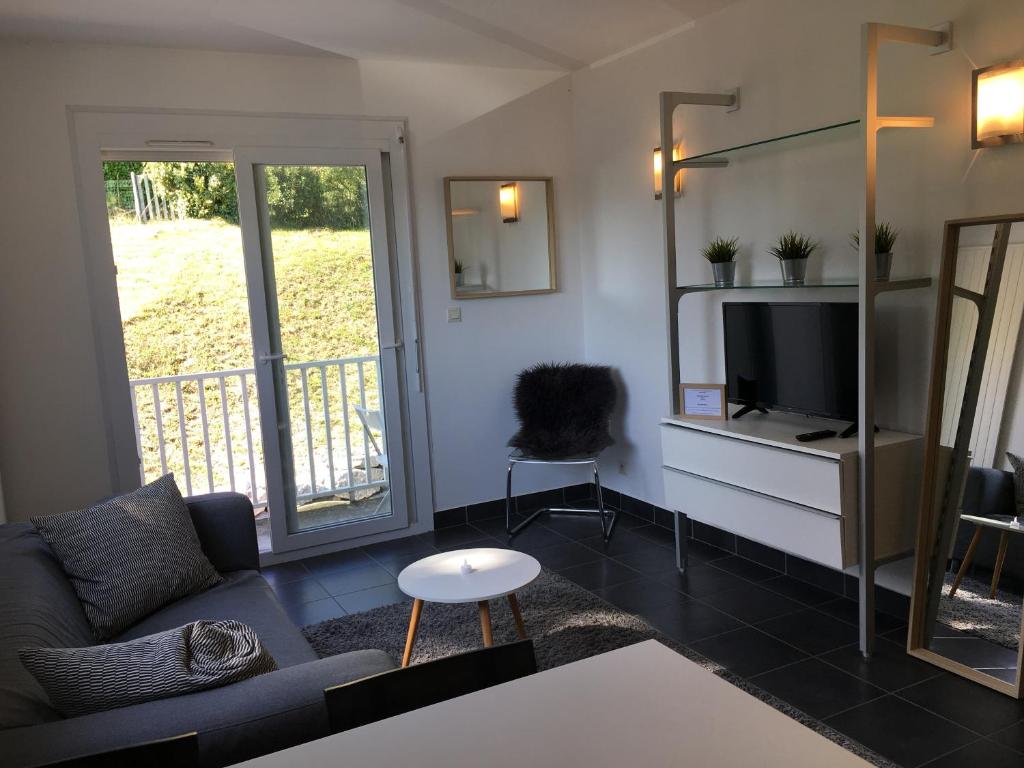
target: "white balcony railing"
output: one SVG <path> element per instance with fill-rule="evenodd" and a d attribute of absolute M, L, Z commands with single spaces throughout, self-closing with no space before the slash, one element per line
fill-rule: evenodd
<path fill-rule="evenodd" d="M 138 450 L 144 482 L 173 471 L 186 494 L 231 490 L 247 494 L 257 508 L 267 505 L 266 476 L 261 440 L 254 369 L 229 370 L 130 380 Z M 297 500 L 301 501 L 371 491 L 388 485 L 385 436 L 376 428 L 367 426 L 366 414 L 381 410 L 379 357 L 373 356 L 358 357 L 285 364 L 291 427 L 291 449 L 295 470 Z M 382 421 L 369 419 L 371 425 Z"/>

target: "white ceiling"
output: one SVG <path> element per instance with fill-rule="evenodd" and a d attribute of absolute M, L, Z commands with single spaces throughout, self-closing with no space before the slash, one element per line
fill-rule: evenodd
<path fill-rule="evenodd" d="M 0 37 L 30 40 L 141 45 L 271 53 L 336 55 L 361 59 L 411 60 L 519 68 L 573 70 L 597 62 L 676 30 L 737 0 L 0 0 Z"/>

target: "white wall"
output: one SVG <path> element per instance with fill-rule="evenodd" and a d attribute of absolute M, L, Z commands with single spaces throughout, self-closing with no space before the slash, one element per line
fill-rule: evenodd
<path fill-rule="evenodd" d="M 951 18 L 956 23 L 956 51 L 936 58 L 912 46 L 887 46 L 881 57 L 881 105 L 883 113 L 935 115 L 935 129 L 883 133 L 880 146 L 878 215 L 901 230 L 894 275 L 938 274 L 938 255 L 944 219 L 1024 210 L 1024 146 L 971 153 L 969 131 L 971 58 L 980 66 L 1024 55 L 1024 5 L 1017 0 L 864 0 L 747 0 L 701 20 L 695 28 L 608 65 L 573 74 L 575 140 L 586 355 L 589 360 L 617 366 L 627 391 L 619 445 L 605 456 L 604 478 L 618 489 L 654 503 L 662 503 L 658 422 L 669 408 L 661 212 L 651 193 L 650 149 L 658 143 L 658 91 L 721 91 L 740 86 L 743 107 L 733 114 L 716 108 L 682 107 L 676 114 L 676 138 L 685 138 L 684 152 L 694 153 L 860 117 L 860 24 L 870 20 L 928 27 Z M 713 235 L 738 236 L 742 242 L 739 277 L 776 278 L 778 266 L 764 251 L 785 230 L 795 227 L 823 242 L 810 276 L 842 277 L 855 274 L 855 254 L 846 243 L 859 218 L 860 151 L 857 131 L 848 129 L 796 143 L 794 147 L 755 150 L 738 157 L 729 169 L 689 170 L 683 197 L 677 201 L 680 283 L 708 282 L 711 274 L 698 249 Z M 932 291 L 882 298 L 879 360 L 880 424 L 918 431 L 922 429 L 931 345 Z M 722 381 L 720 299 L 684 298 L 681 320 L 683 380 Z M 852 292 L 807 292 L 800 298 L 854 300 Z M 767 292 L 757 297 L 772 300 L 793 294 Z"/>
<path fill-rule="evenodd" d="M 520 332 L 507 321 L 516 311 L 510 303 L 469 313 L 461 331 L 487 329 L 487 343 L 468 342 L 443 326 L 439 296 L 447 296 L 447 267 L 440 259 L 439 227 L 442 222 L 439 174 L 454 172 L 462 148 L 451 139 L 453 129 L 552 80 L 553 73 L 456 66 L 134 48 L 1 43 L 0 52 L 0 161 L 5 181 L 0 194 L 0 464 L 9 519 L 73 508 L 111 492 L 71 158 L 66 107 L 70 105 L 148 107 L 326 114 L 401 116 L 408 117 L 415 204 L 427 308 L 425 339 L 428 373 L 436 371 L 441 384 L 428 380 L 433 404 L 445 390 L 441 418 L 434 418 L 440 498 L 463 497 L 451 484 L 487 475 L 495 461 L 481 446 L 474 407 L 499 397 L 493 388 L 510 379 L 523 355 L 509 354 L 507 338 Z M 425 162 L 433 146 L 445 151 L 449 163 Z M 492 164 L 479 158 L 464 165 L 493 173 Z M 525 172 L 546 171 L 546 160 L 538 155 Z M 486 496 L 501 495 L 500 472 Z M 472 427 L 464 438 L 454 410 Z M 470 444 L 458 463 L 451 452 Z M 546 306 L 535 313 L 539 322 L 550 313 Z M 472 318 L 479 314 L 490 318 L 479 326 Z M 482 479 L 472 492 L 484 496 Z M 568 331 L 578 344 L 579 326 Z M 559 138 L 560 154 L 568 152 Z M 532 133 L 535 143 L 546 137 Z"/>
<path fill-rule="evenodd" d="M 503 497 L 506 443 L 516 429 L 511 400 L 515 372 L 536 362 L 581 360 L 583 356 L 583 292 L 575 233 L 575 186 L 572 179 L 571 100 L 569 78 L 563 78 L 495 111 L 419 145 L 416 188 L 422 299 L 425 332 L 429 341 L 429 395 L 436 505 L 441 509 Z M 452 301 L 449 296 L 442 182 L 446 175 L 493 175 L 497 172 L 553 177 L 558 261 L 558 292 L 553 294 Z M 520 493 L 577 482 L 586 478 L 538 469 L 522 472 L 515 488 Z M 459 305 L 463 322 L 447 324 L 446 308 Z"/>

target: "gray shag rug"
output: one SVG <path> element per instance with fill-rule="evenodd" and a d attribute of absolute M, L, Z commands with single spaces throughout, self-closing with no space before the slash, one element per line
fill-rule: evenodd
<path fill-rule="evenodd" d="M 954 575 L 947 573 L 937 616 L 939 621 L 957 630 L 971 634 L 1015 651 L 1020 644 L 1022 604 L 1024 600 L 1021 595 L 999 589 L 994 599 L 989 597 L 991 582 L 968 577 L 964 578 L 952 599 L 949 594 Z"/>
<path fill-rule="evenodd" d="M 882 768 L 898 768 L 893 763 L 659 632 L 644 620 L 621 610 L 574 583 L 544 569 L 536 581 L 517 593 L 527 632 L 533 641 L 539 669 L 548 669 L 649 639 L 656 640 L 869 762 Z M 304 627 L 302 631 L 320 658 L 366 648 L 381 648 L 395 659 L 402 657 L 411 608 L 409 603 L 398 603 Z M 479 648 L 482 644 L 479 614 L 476 604 L 448 604 L 426 603 L 423 609 L 412 660 L 418 663 Z M 490 602 L 494 643 L 514 642 L 517 638 L 507 600 Z"/>

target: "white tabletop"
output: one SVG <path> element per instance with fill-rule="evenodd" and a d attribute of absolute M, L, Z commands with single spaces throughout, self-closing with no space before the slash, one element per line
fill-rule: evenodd
<path fill-rule="evenodd" d="M 773 768 L 866 768 L 870 764 L 655 641 L 646 641 L 243 763 L 248 768 L 279 768 L 301 766 L 308 768 L 398 768 L 522 768 L 526 766 L 558 766 L 562 768 Z"/>
<path fill-rule="evenodd" d="M 529 555 L 509 549 L 489 548 L 477 548 L 451 551 L 430 556 L 408 566 L 398 575 L 398 585 L 404 594 L 429 602 L 446 603 L 478 602 L 498 598 L 521 589 L 537 578 L 541 569 L 539 562 Z M 467 573 L 462 570 L 466 562 L 472 570 Z"/>
<path fill-rule="evenodd" d="M 1024 533 L 1024 521 L 1020 521 L 1021 525 L 1012 525 L 1013 518 L 1009 516 L 1004 516 L 1006 519 L 976 516 L 968 514 L 961 514 L 961 519 L 978 525 L 992 528 L 1014 533 Z"/>

